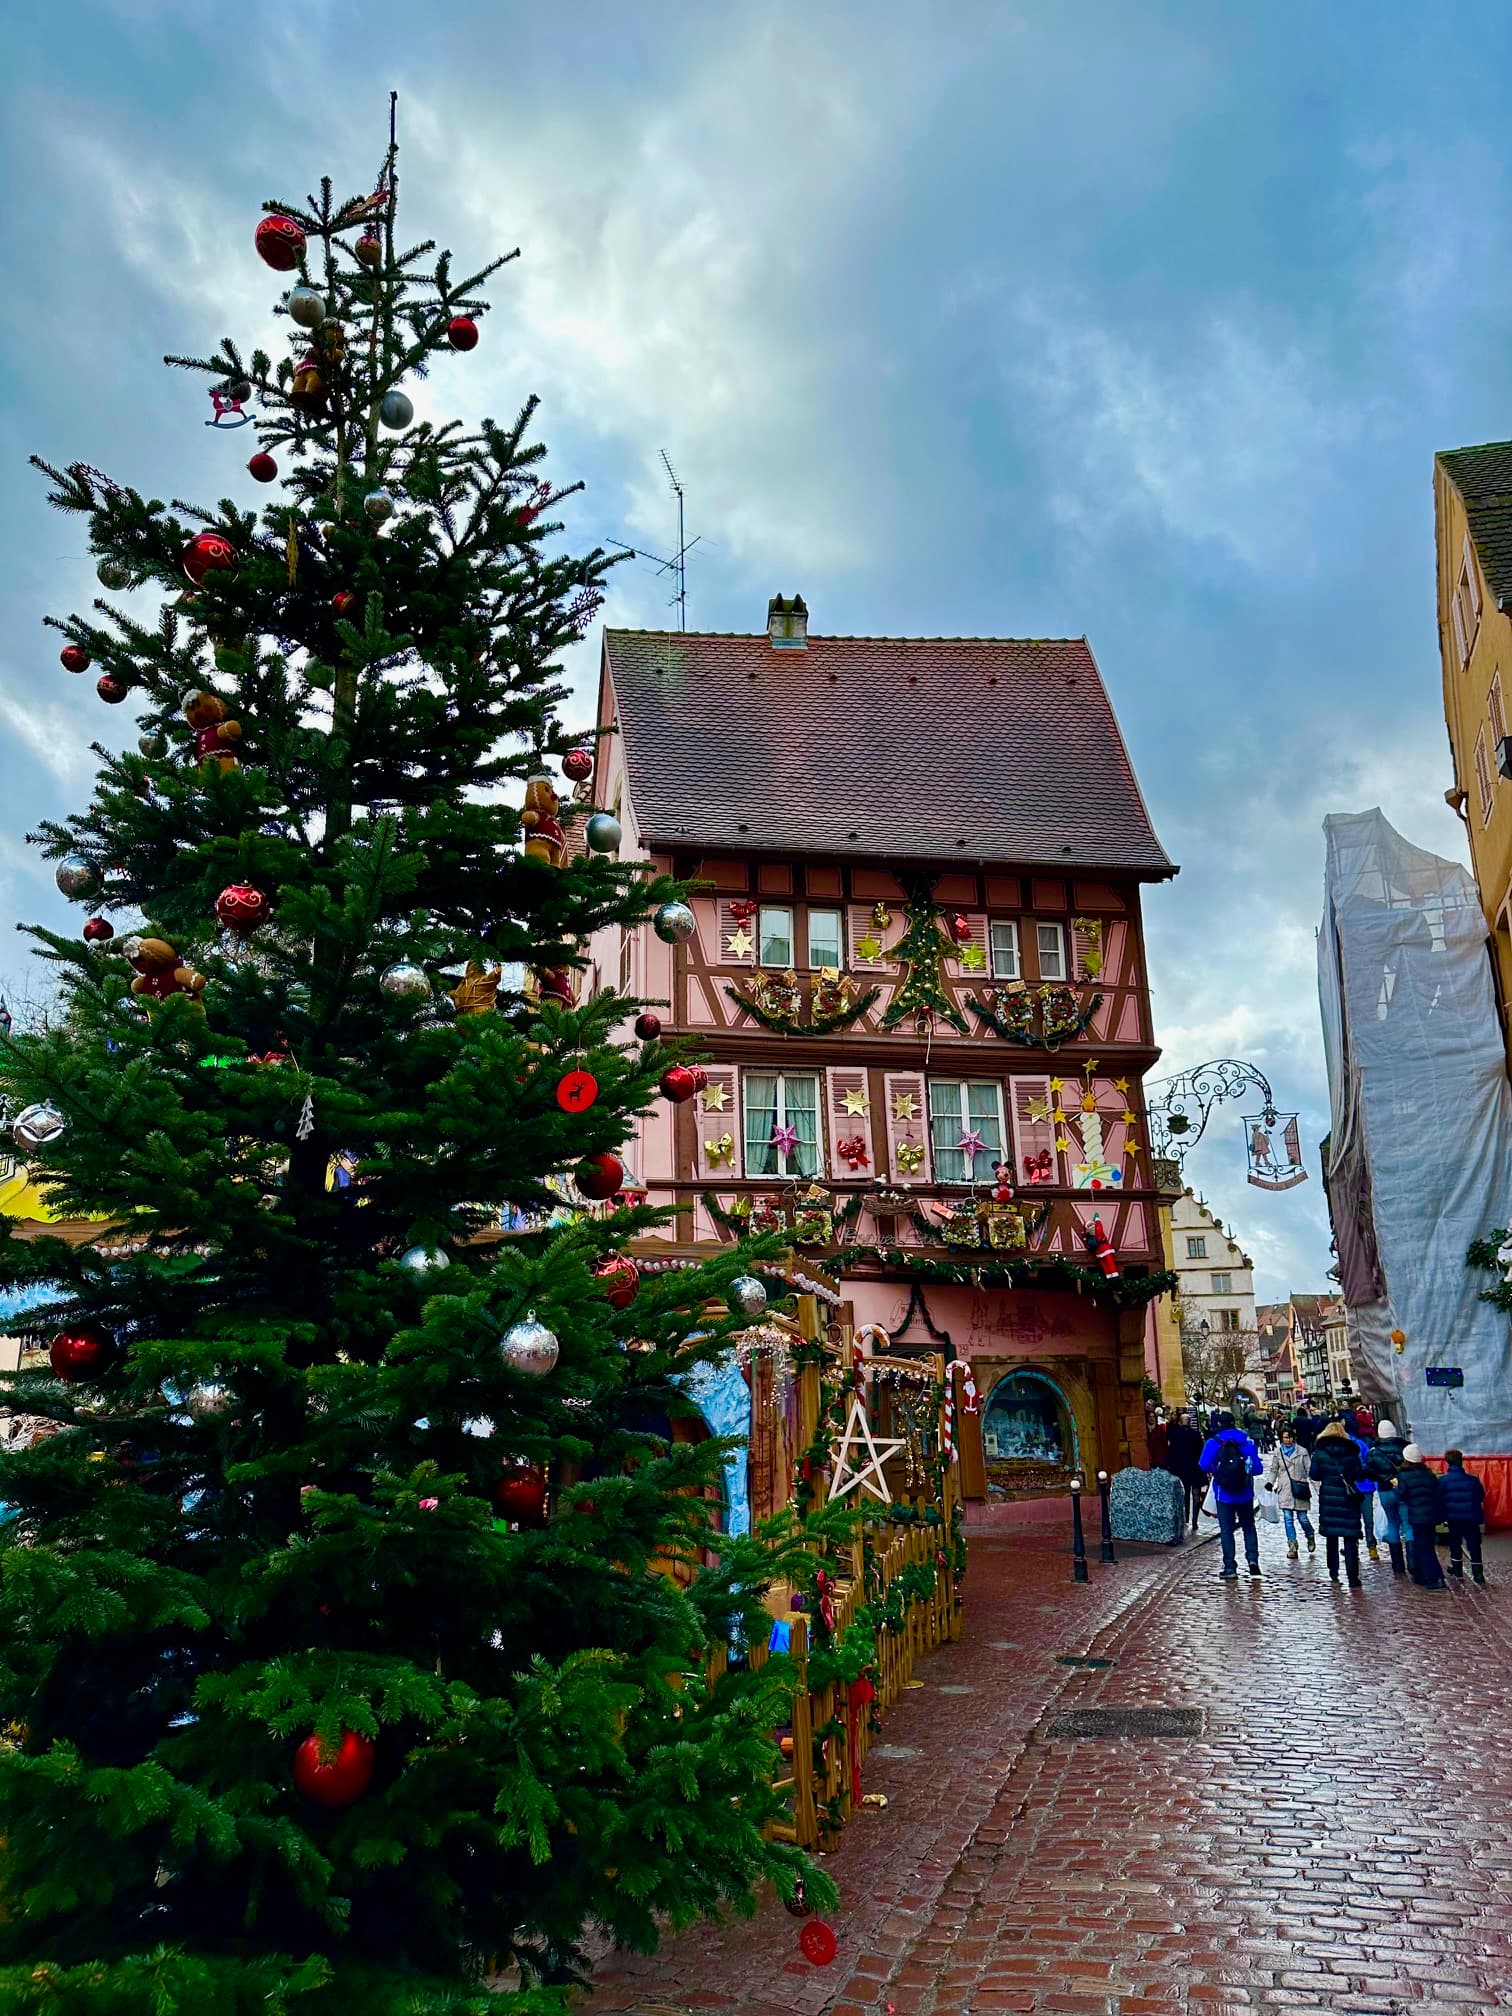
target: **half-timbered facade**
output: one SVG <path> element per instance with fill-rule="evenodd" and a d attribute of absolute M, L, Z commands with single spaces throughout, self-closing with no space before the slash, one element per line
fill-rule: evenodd
<path fill-rule="evenodd" d="M 1146 1284 L 1163 1264 L 1140 1084 L 1156 1057 L 1140 919 L 1141 886 L 1176 872 L 1156 840 L 1097 666 L 1084 640 L 933 640 L 808 637 L 804 605 L 775 599 L 765 635 L 725 636 L 608 631 L 603 644 L 593 801 L 620 817 L 624 852 L 693 881 L 696 930 L 686 944 L 665 944 L 648 928 L 595 941 L 589 981 L 657 1006 L 667 1036 L 697 1046 L 708 1084 L 692 1103 L 647 1114 L 626 1159 L 638 1186 L 678 1217 L 647 1254 L 675 1258 L 752 1228 L 785 1228 L 799 1257 L 851 1307 L 854 1322 L 970 1362 L 981 1412 L 964 1416 L 961 1457 L 967 1495 L 1015 1499 L 1063 1486 L 1068 1474 L 1143 1460 Z"/>

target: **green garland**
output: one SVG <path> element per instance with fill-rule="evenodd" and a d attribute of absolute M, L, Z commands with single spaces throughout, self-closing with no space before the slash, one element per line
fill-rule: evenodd
<path fill-rule="evenodd" d="M 904 932 L 891 951 L 890 958 L 906 967 L 906 975 L 881 1019 L 883 1027 L 894 1027 L 906 1017 L 939 1015 L 964 1035 L 970 1034 L 966 1021 L 944 990 L 941 970 L 944 957 L 955 949 L 942 933 L 938 920 L 941 913 L 931 898 L 932 884 L 926 884 L 911 896 L 906 906 Z"/>
<path fill-rule="evenodd" d="M 1505 1227 L 1493 1231 L 1486 1237 L 1472 1242 L 1467 1251 L 1466 1260 L 1468 1266 L 1500 1275 L 1499 1251 L 1509 1235 Z M 1479 1298 L 1506 1312 L 1512 1312 L 1512 1282 L 1499 1278 L 1494 1287 L 1480 1291 Z"/>
<path fill-rule="evenodd" d="M 969 1250 L 962 1246 L 957 1246 L 942 1237 L 940 1226 L 930 1221 L 919 1208 L 909 1213 L 909 1219 L 922 1238 L 932 1244 L 953 1246 L 953 1250 Z M 1032 1219 L 1025 1216 L 1023 1226 L 1026 1249 L 1044 1227 L 1050 1215 L 1050 1206 L 1044 1203 Z M 999 1252 L 1019 1249 L 1002 1249 L 980 1244 L 976 1250 L 988 1252 Z M 1022 1215 L 1025 1207 L 1020 1203 L 1016 1205 Z"/>
<path fill-rule="evenodd" d="M 725 990 L 728 996 L 770 1032 L 792 1035 L 824 1035 L 849 1027 L 875 1003 L 880 995 L 880 987 L 871 988 L 846 1007 L 801 1022 L 794 1012 L 766 1008 L 734 984 L 726 984 Z"/>
<path fill-rule="evenodd" d="M 1057 1256 L 1025 1256 L 1016 1260 L 948 1261 L 904 1247 L 855 1246 L 846 1248 L 842 1257 L 848 1272 L 855 1262 L 864 1262 L 941 1285 L 1014 1287 L 1019 1286 L 1064 1286 L 1100 1294 L 1119 1307 L 1137 1308 L 1179 1288 L 1179 1276 L 1171 1269 L 1109 1281 L 1099 1269 L 1077 1265 Z"/>
<path fill-rule="evenodd" d="M 722 1206 L 712 1192 L 700 1192 L 702 1202 L 716 1225 L 739 1236 L 749 1236 L 751 1211 L 731 1211 Z M 865 1193 L 859 1190 L 845 1205 L 829 1213 L 834 1231 L 839 1232 L 854 1223 L 865 1203 Z M 794 1243 L 800 1245 L 805 1243 L 795 1238 Z M 803 1215 L 800 1209 L 795 1211 L 795 1216 Z M 806 1258 L 817 1257 L 809 1254 L 805 1248 Z M 807 1207 L 817 1211 L 819 1206 Z"/>
<path fill-rule="evenodd" d="M 1074 1022 L 1053 1031 L 1044 1030 L 1038 1035 L 1031 1030 L 1021 1030 L 1010 1023 L 976 994 L 968 996 L 968 1004 L 976 1015 L 1003 1040 L 1023 1047 L 1054 1052 L 1067 1042 L 1074 1041 L 1086 1034 L 1105 997 L 1098 992 Z"/>

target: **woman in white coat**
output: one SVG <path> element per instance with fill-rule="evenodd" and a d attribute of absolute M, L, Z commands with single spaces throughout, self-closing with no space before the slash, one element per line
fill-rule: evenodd
<path fill-rule="evenodd" d="M 1274 1491 L 1283 1522 L 1288 1546 L 1288 1558 L 1297 1559 L 1299 1552 L 1297 1533 L 1299 1525 L 1311 1553 L 1316 1552 L 1316 1539 L 1310 1516 L 1312 1493 L 1309 1477 L 1310 1460 L 1308 1452 L 1297 1441 L 1292 1426 L 1288 1424 L 1281 1428 L 1278 1442 L 1270 1457 L 1263 1482 Z"/>

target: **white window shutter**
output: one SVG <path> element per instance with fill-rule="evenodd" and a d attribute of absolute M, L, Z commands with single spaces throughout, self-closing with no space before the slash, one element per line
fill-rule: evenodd
<path fill-rule="evenodd" d="M 712 1180 L 741 1173 L 743 1168 L 743 1142 L 739 1074 L 735 1066 L 705 1066 L 707 1084 L 697 1101 L 697 1163 L 700 1177 Z"/>
<path fill-rule="evenodd" d="M 928 1180 L 930 1163 L 927 1098 L 924 1077 L 918 1073 L 887 1073 L 884 1079 L 889 1168 L 891 1179 L 898 1184 L 923 1183 Z"/>
<path fill-rule="evenodd" d="M 872 907 L 862 904 L 852 904 L 847 907 L 847 964 L 850 969 L 860 973 L 880 973 L 889 970 L 894 963 L 888 955 L 889 948 L 895 942 L 901 927 L 897 911 L 893 915 L 893 923 L 882 929 L 873 923 Z M 875 956 L 867 957 L 859 949 L 862 945 L 874 941 L 879 948 Z"/>
<path fill-rule="evenodd" d="M 757 953 L 757 922 L 754 910 L 748 918 L 743 915 L 749 899 L 719 898 L 717 905 L 719 942 L 715 963 L 727 966 L 754 967 Z M 741 942 L 742 936 L 749 942 L 744 951 L 732 950 L 732 941 Z"/>
<path fill-rule="evenodd" d="M 1047 1076 L 1015 1076 L 1009 1081 L 1013 1131 L 1016 1152 L 1015 1183 L 1024 1191 L 1061 1183 L 1060 1162 L 1056 1146 L 1057 1129 L 1050 1115 L 1055 1105 Z M 1043 1159 L 1047 1154 L 1048 1166 Z"/>
<path fill-rule="evenodd" d="M 1088 931 L 1085 925 L 1078 922 L 1072 926 L 1072 980 L 1083 983 L 1094 983 L 1104 978 L 1104 962 L 1106 954 L 1105 931 Z M 1089 973 L 1087 962 L 1089 953 L 1093 955 L 1093 963 L 1097 970 Z"/>
<path fill-rule="evenodd" d="M 874 1142 L 871 1111 L 855 1112 L 854 1107 L 858 1099 L 869 1100 L 867 1072 L 862 1067 L 830 1067 L 826 1073 L 830 1121 L 829 1134 L 829 1170 L 833 1177 L 871 1176 L 874 1172 Z"/>

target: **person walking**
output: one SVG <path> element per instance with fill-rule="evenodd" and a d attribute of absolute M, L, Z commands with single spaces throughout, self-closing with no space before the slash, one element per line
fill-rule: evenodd
<path fill-rule="evenodd" d="M 1200 1461 L 1204 1440 L 1194 1425 L 1189 1414 L 1182 1411 L 1168 1427 L 1165 1467 L 1182 1483 L 1185 1497 L 1185 1512 L 1192 1531 L 1197 1531 L 1205 1485 Z"/>
<path fill-rule="evenodd" d="M 1443 1495 L 1438 1477 L 1425 1463 L 1418 1445 L 1410 1442 L 1402 1452 L 1402 1462 L 1397 1478 L 1398 1495 L 1411 1521 L 1410 1559 L 1412 1580 L 1425 1589 L 1439 1590 L 1447 1587 L 1437 1555 L 1435 1543 L 1436 1529 L 1445 1513 Z"/>
<path fill-rule="evenodd" d="M 1169 1438 L 1169 1427 L 1163 1415 L 1156 1414 L 1149 1423 L 1147 1435 L 1148 1459 L 1148 1469 L 1165 1469 Z"/>
<path fill-rule="evenodd" d="M 1223 1565 L 1220 1579 L 1228 1583 L 1237 1582 L 1236 1532 L 1243 1535 L 1248 1574 L 1254 1579 L 1260 1578 L 1253 1481 L 1263 1467 L 1252 1440 L 1236 1427 L 1233 1412 L 1223 1411 L 1219 1416 L 1218 1430 L 1203 1448 L 1199 1467 L 1211 1478 L 1217 1510 Z"/>
<path fill-rule="evenodd" d="M 1316 1438 L 1317 1425 L 1309 1410 L 1305 1395 L 1299 1398 L 1292 1422 L 1292 1426 L 1297 1442 L 1310 1453 Z"/>
<path fill-rule="evenodd" d="M 1463 1578 L 1463 1552 L 1469 1552 L 1473 1580 L 1478 1585 L 1485 1585 L 1481 1538 L 1484 1515 L 1484 1487 L 1480 1478 L 1465 1469 L 1463 1451 L 1450 1448 L 1445 1454 L 1446 1468 L 1440 1480 L 1449 1538 L 1449 1576 Z"/>
<path fill-rule="evenodd" d="M 1394 1575 L 1405 1576 L 1407 1572 L 1406 1552 L 1411 1542 L 1411 1523 L 1406 1506 L 1397 1487 L 1403 1459 L 1403 1446 L 1398 1429 L 1390 1419 L 1383 1418 L 1378 1422 L 1375 1438 L 1366 1457 L 1366 1468 L 1371 1479 L 1376 1485 L 1383 1530 Z"/>
<path fill-rule="evenodd" d="M 1279 1442 L 1269 1459 L 1264 1478 L 1266 1485 L 1274 1491 L 1283 1522 L 1289 1559 L 1299 1558 L 1298 1526 L 1306 1540 L 1309 1553 L 1316 1553 L 1316 1540 L 1309 1513 L 1312 1500 L 1308 1454 L 1297 1442 L 1292 1426 L 1286 1422 L 1281 1429 Z"/>
<path fill-rule="evenodd" d="M 1343 1417 L 1343 1426 L 1360 1453 L 1362 1466 L 1362 1477 L 1359 1485 L 1363 1530 L 1370 1560 L 1379 1561 L 1375 1519 L 1375 1483 L 1370 1474 L 1368 1464 L 1370 1444 L 1353 1424 L 1358 1419 L 1353 1409 L 1346 1411 Z"/>
<path fill-rule="evenodd" d="M 1309 1469 L 1310 1480 L 1318 1486 L 1318 1526 L 1325 1539 L 1328 1570 L 1331 1580 L 1338 1585 L 1341 1548 L 1349 1588 L 1360 1589 L 1361 1483 L 1365 1468 L 1359 1451 L 1340 1423 L 1330 1422 L 1322 1429 L 1313 1448 Z"/>

